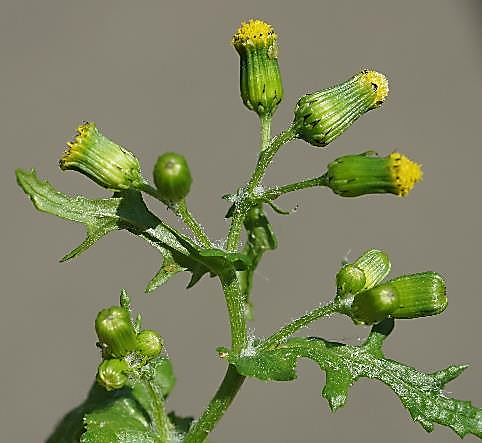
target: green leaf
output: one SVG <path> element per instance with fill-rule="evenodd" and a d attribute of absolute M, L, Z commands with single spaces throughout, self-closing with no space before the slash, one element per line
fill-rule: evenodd
<path fill-rule="evenodd" d="M 85 401 L 67 414 L 59 423 L 46 443 L 76 443 L 80 441 L 88 443 L 119 442 L 159 442 L 152 428 L 152 407 L 149 396 L 143 383 L 130 381 L 126 388 L 115 391 L 107 391 L 94 382 Z M 174 385 L 175 379 L 169 358 L 161 357 L 153 363 L 153 381 L 166 399 Z"/>
<path fill-rule="evenodd" d="M 24 191 L 31 199 L 34 205 L 38 210 L 52 214 L 62 218 L 84 224 L 86 228 L 86 239 L 79 246 L 63 257 L 60 261 L 65 261 L 75 257 L 89 248 L 98 240 L 113 230 L 126 230 L 141 237 L 160 251 L 164 258 L 164 262 L 161 269 L 151 281 L 147 288 L 148 292 L 153 290 L 179 272 L 189 270 L 196 276 L 202 275 L 208 271 L 199 255 L 199 249 L 192 241 L 164 223 L 148 210 L 139 192 L 133 191 L 127 191 L 123 193 L 117 193 L 111 198 L 93 200 L 81 196 L 71 197 L 56 190 L 46 181 L 39 180 L 34 170 L 30 172 L 16 170 L 17 180 Z"/>
<path fill-rule="evenodd" d="M 255 351 L 246 356 L 227 355 L 228 361 L 236 366 L 240 374 L 266 380 L 291 380 L 296 378 L 296 368 L 297 360 L 302 357 L 314 360 L 326 374 L 326 383 L 322 393 L 329 403 L 330 408 L 334 411 L 345 404 L 349 388 L 359 379 L 363 377 L 379 380 L 388 386 L 396 393 L 414 421 L 419 422 L 427 432 L 432 431 L 435 423 L 450 427 L 461 437 L 472 434 L 482 438 L 482 409 L 472 406 L 470 402 L 449 398 L 443 389 L 446 383 L 460 375 L 467 366 L 453 366 L 431 374 L 426 374 L 414 368 L 384 357 L 381 347 L 384 340 L 393 327 L 393 320 L 388 320 L 374 327 L 371 333 L 363 345 L 357 346 L 346 345 L 314 337 L 306 338 L 292 338 L 275 348 L 267 351 Z"/>

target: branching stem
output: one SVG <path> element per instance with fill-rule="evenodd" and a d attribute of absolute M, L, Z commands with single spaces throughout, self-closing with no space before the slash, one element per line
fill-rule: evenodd
<path fill-rule="evenodd" d="M 277 346 L 291 336 L 298 330 L 307 326 L 317 319 L 339 312 L 340 308 L 339 303 L 333 301 L 325 305 L 318 307 L 309 312 L 288 324 L 266 339 L 256 348 L 260 351 L 268 350 Z"/>

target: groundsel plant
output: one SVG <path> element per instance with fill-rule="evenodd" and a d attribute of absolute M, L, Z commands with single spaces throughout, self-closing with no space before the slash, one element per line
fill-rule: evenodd
<path fill-rule="evenodd" d="M 334 299 L 287 324 L 267 337 L 248 337 L 247 324 L 252 319 L 253 305 L 250 297 L 254 272 L 265 252 L 277 249 L 277 239 L 266 213 L 271 209 L 274 216 L 285 213 L 273 202 L 284 194 L 314 187 L 325 187 L 342 197 L 356 197 L 368 194 L 391 194 L 405 198 L 422 177 L 421 166 L 397 151 L 382 156 L 372 151 L 343 156 L 328 164 L 322 175 L 294 183 L 263 187 L 263 177 L 280 149 L 293 140 L 300 139 L 315 147 L 324 147 L 340 136 L 363 114 L 382 106 L 389 92 L 387 77 L 373 70 L 364 69 L 338 84 L 303 96 L 297 102 L 292 123 L 273 138 L 270 131 L 271 121 L 283 98 L 283 88 L 278 59 L 278 36 L 270 25 L 260 20 L 251 20 L 242 24 L 232 38 L 232 43 L 240 58 L 240 92 L 244 105 L 260 117 L 260 148 L 258 160 L 250 178 L 235 191 L 225 195 L 230 226 L 225 247 L 216 246 L 189 210 L 186 200 L 193 180 L 187 160 L 176 152 L 165 152 L 154 164 L 152 185 L 142 174 L 139 161 L 131 152 L 107 138 L 92 121 L 81 124 L 59 161 L 60 169 L 78 171 L 114 194 L 100 199 L 66 195 L 38 178 L 35 171 L 17 170 L 18 183 L 37 209 L 85 225 L 87 238 L 61 260 L 66 261 L 85 251 L 111 231 L 126 230 L 160 251 L 162 258 L 160 269 L 147 285 L 146 292 L 158 290 L 179 272 L 191 273 L 188 289 L 197 284 L 204 275 L 219 279 L 226 303 L 231 335 L 231 348 L 218 348 L 218 356 L 226 361 L 227 373 L 203 413 L 196 419 L 182 417 L 166 410 L 166 402 L 176 379 L 160 332 L 143 328 L 141 314 L 133 315 L 130 297 L 121 289 L 119 305 L 102 309 L 95 320 L 100 360 L 95 381 L 85 401 L 61 419 L 48 442 L 174 442 L 203 443 L 228 409 L 247 376 L 265 380 L 289 381 L 295 379 L 298 358 L 312 359 L 327 375 L 322 394 L 333 412 L 345 405 L 350 387 L 361 377 L 379 380 L 393 390 L 413 419 L 429 432 L 437 424 L 449 427 L 462 438 L 469 433 L 482 438 L 482 410 L 465 401 L 450 398 L 443 388 L 464 371 L 466 365 L 454 365 L 428 374 L 384 356 L 383 345 L 396 321 L 440 314 L 447 306 L 446 285 L 441 274 L 429 271 L 389 278 L 391 266 L 387 252 L 369 248 L 352 262 L 343 262 L 333 281 Z M 333 314 L 347 315 L 358 325 L 371 325 L 371 331 L 364 342 L 355 346 L 297 334 L 301 329 L 322 318 Z M 144 193 L 152 196 L 178 216 L 190 230 L 190 236 L 180 233 L 147 207 L 143 198 Z"/>

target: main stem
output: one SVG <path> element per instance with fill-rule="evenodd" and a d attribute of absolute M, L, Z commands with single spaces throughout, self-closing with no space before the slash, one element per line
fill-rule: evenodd
<path fill-rule="evenodd" d="M 291 126 L 279 134 L 269 143 L 269 135 L 267 136 L 264 129 L 261 132 L 262 136 L 261 149 L 256 167 L 250 179 L 245 187 L 240 201 L 236 202 L 236 206 L 234 212 L 228 236 L 227 247 L 227 252 L 235 252 L 238 248 L 243 219 L 250 207 L 249 200 L 253 198 L 255 188 L 259 186 L 265 174 L 266 170 L 271 163 L 275 155 L 283 145 L 294 139 L 296 135 L 293 126 Z M 261 126 L 269 124 L 263 119 L 261 119 Z"/>
<path fill-rule="evenodd" d="M 235 208 L 227 240 L 227 252 L 235 252 L 238 248 L 243 220 L 249 207 L 247 201 L 252 195 L 253 191 L 260 183 L 266 171 L 274 156 L 281 146 L 294 138 L 294 132 L 291 127 L 279 135 L 269 144 L 270 134 L 271 116 L 260 119 L 261 125 L 261 150 L 255 170 L 245 189 L 242 203 Z M 202 443 L 214 428 L 232 402 L 244 381 L 245 377 L 239 374 L 234 366 L 229 365 L 224 378 L 216 393 L 199 419 L 194 423 L 185 437 L 184 443 Z M 238 277 L 234 272 L 221 278 L 224 293 L 227 305 L 231 329 L 232 351 L 239 354 L 245 347 L 247 343 L 246 318 Z"/>
<path fill-rule="evenodd" d="M 183 443 L 200 443 L 204 441 L 228 408 L 236 395 L 245 379 L 245 377 L 240 375 L 234 366 L 229 365 L 224 378 L 216 393 L 206 409 L 198 420 L 193 424 L 185 438 Z"/>

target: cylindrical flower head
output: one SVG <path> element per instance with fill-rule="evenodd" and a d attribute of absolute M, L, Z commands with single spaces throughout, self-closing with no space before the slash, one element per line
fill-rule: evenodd
<path fill-rule="evenodd" d="M 383 320 L 392 314 L 398 307 L 400 302 L 398 293 L 393 286 L 386 284 L 382 284 L 367 291 L 361 292 L 355 295 L 351 308 L 351 315 L 354 322 L 358 324 L 364 324 L 369 325 L 377 323 Z"/>
<path fill-rule="evenodd" d="M 143 330 L 138 334 L 137 339 L 137 350 L 144 356 L 149 359 L 159 356 L 163 349 L 164 342 L 162 338 L 156 331 L 152 330 Z"/>
<path fill-rule="evenodd" d="M 98 338 L 103 351 L 103 355 L 109 357 L 122 357 L 133 351 L 137 348 L 136 334 L 134 329 L 128 311 L 121 307 L 116 306 L 101 310 L 97 316 L 95 323 L 95 327 Z"/>
<path fill-rule="evenodd" d="M 99 365 L 97 373 L 97 379 L 98 383 L 102 385 L 105 389 L 109 391 L 119 389 L 124 386 L 128 379 L 127 373 L 129 372 L 129 367 L 127 363 L 123 360 L 113 359 L 108 359 L 110 360 L 105 360 Z"/>
<path fill-rule="evenodd" d="M 380 106 L 384 101 L 388 93 L 388 81 L 384 75 L 375 71 L 363 70 L 342 84 L 301 97 L 296 105 L 294 123 L 298 137 L 317 147 L 324 147 L 340 135 L 364 113 Z"/>
<path fill-rule="evenodd" d="M 240 89 L 243 102 L 249 109 L 254 111 L 261 117 L 273 115 L 283 96 L 283 90 L 280 71 L 278 63 L 278 56 L 277 35 L 270 25 L 260 20 L 251 20 L 242 24 L 231 40 L 240 57 Z"/>
<path fill-rule="evenodd" d="M 412 161 L 405 155 L 395 152 L 385 157 L 379 157 L 371 154 L 349 155 L 341 157 L 330 163 L 324 176 L 326 183 L 335 193 L 344 197 L 355 197 L 368 194 L 387 193 L 394 194 L 398 196 L 406 196 L 418 181 L 422 179 L 423 173 L 420 165 Z"/>
<path fill-rule="evenodd" d="M 139 162 L 133 154 L 110 140 L 101 134 L 94 123 L 84 123 L 78 127 L 76 136 L 73 141 L 67 143 L 68 147 L 59 161 L 59 165 L 62 170 L 75 170 L 89 177 L 101 186 L 114 191 L 121 191 L 136 187 L 143 182 Z"/>
<path fill-rule="evenodd" d="M 388 284 L 396 290 L 399 295 L 400 306 L 391 314 L 395 318 L 413 318 L 434 315 L 441 313 L 447 306 L 448 302 L 446 294 L 446 288 L 444 280 L 438 273 L 432 272 L 423 272 L 410 275 L 402 276 L 388 282 Z"/>
<path fill-rule="evenodd" d="M 168 202 L 176 203 L 186 197 L 190 190 L 192 179 L 188 164 L 186 160 L 183 156 L 173 152 L 167 152 L 158 158 L 154 167 L 153 175 L 156 186 L 162 199 Z"/>

